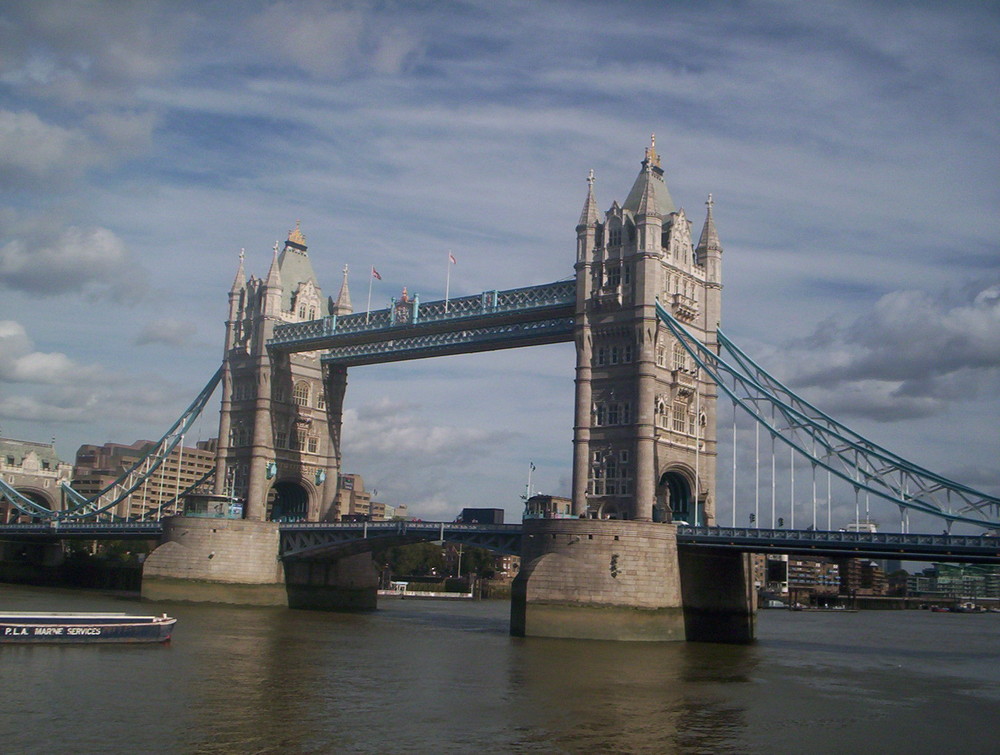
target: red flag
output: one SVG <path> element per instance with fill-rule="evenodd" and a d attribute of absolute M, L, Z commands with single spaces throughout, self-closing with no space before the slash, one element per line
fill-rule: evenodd
<path fill-rule="evenodd" d="M 457 261 L 453 254 L 449 252 L 449 259 L 451 264 L 457 264 Z"/>
<path fill-rule="evenodd" d="M 382 277 L 378 271 L 372 265 L 372 277 L 381 281 Z"/>

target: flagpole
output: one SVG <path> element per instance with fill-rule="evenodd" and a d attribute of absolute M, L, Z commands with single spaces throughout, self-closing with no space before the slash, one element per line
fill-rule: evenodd
<path fill-rule="evenodd" d="M 444 309 L 447 314 L 449 308 L 450 277 L 452 253 L 449 250 L 446 262 L 447 269 L 446 282 L 445 305 Z"/>
<path fill-rule="evenodd" d="M 372 290 L 372 286 L 374 278 L 375 269 L 373 265 L 371 268 L 369 279 L 369 287 L 367 304 L 366 311 L 366 326 L 369 322 Z"/>

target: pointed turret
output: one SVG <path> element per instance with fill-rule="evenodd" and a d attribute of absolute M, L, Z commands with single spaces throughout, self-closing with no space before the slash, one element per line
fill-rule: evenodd
<path fill-rule="evenodd" d="M 644 215 L 657 214 L 664 218 L 674 211 L 675 207 L 663 178 L 664 172 L 660 165 L 660 158 L 655 149 L 655 135 L 651 135 L 651 146 L 646 148 L 645 157 L 641 164 L 641 170 L 622 208 L 636 215 Z"/>
<path fill-rule="evenodd" d="M 273 256 L 269 271 L 265 281 L 266 286 L 280 289 L 282 286 L 279 261 L 279 243 L 276 241 L 273 248 Z"/>
<path fill-rule="evenodd" d="M 227 324 L 226 347 L 227 352 L 235 346 L 236 342 L 240 339 L 242 331 L 240 322 L 245 301 L 244 295 L 247 285 L 244 263 L 245 249 L 240 249 L 238 269 L 229 293 L 229 314 Z"/>
<path fill-rule="evenodd" d="M 233 284 L 230 290 L 231 293 L 237 293 L 243 290 L 246 286 L 246 277 L 244 265 L 245 249 L 240 249 L 238 269 L 235 276 Z"/>
<path fill-rule="evenodd" d="M 713 207 L 714 203 L 712 194 L 709 194 L 706 202 L 707 208 L 707 213 L 706 218 L 696 250 L 700 259 L 702 259 L 705 252 L 710 250 L 714 251 L 723 252 L 722 247 L 716 229 L 713 216 Z"/>
<path fill-rule="evenodd" d="M 578 229 L 580 226 L 589 227 L 594 225 L 598 219 L 597 207 L 593 190 L 594 178 L 594 172 L 591 168 L 588 175 L 588 191 L 578 224 Z"/>
<path fill-rule="evenodd" d="M 336 304 L 331 313 L 339 316 L 353 313 L 353 311 L 348 284 L 348 267 L 345 263 L 343 270 L 343 279 L 341 288 L 338 295 Z"/>
<path fill-rule="evenodd" d="M 273 249 L 273 258 L 266 278 L 263 285 L 263 300 L 264 314 L 277 317 L 282 309 L 282 298 L 283 288 L 279 260 L 279 244 L 276 240 Z"/>
<path fill-rule="evenodd" d="M 589 261 L 593 256 L 595 250 L 599 244 L 597 236 L 600 226 L 593 188 L 595 177 L 592 168 L 587 176 L 588 189 L 587 194 L 578 224 L 576 228 L 578 241 L 577 248 L 577 263 Z"/>
<path fill-rule="evenodd" d="M 707 282 L 717 286 L 721 286 L 721 263 L 723 249 L 716 230 L 713 214 L 714 201 L 710 193 L 706 202 L 707 210 L 706 218 L 695 253 L 697 263 L 705 268 Z"/>

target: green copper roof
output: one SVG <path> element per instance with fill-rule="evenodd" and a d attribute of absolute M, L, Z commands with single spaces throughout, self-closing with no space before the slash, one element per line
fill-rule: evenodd
<path fill-rule="evenodd" d="M 312 281 L 314 285 L 319 286 L 308 255 L 304 237 L 297 222 L 296 228 L 291 232 L 278 259 L 278 268 L 283 286 L 282 293 L 282 311 L 288 311 L 292 309 L 292 296 L 302 282 Z"/>
<path fill-rule="evenodd" d="M 660 159 L 655 150 L 655 139 L 650 147 L 646 147 L 646 154 L 639 174 L 622 208 L 636 214 L 650 214 L 655 213 L 665 217 L 676 209 L 663 178 L 664 172 L 660 165 Z"/>

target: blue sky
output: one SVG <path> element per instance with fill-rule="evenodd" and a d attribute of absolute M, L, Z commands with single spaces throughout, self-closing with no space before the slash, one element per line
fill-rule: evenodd
<path fill-rule="evenodd" d="M 653 131 L 672 196 L 700 224 L 709 191 L 724 251 L 724 328 L 745 350 L 834 416 L 921 465 L 996 493 L 1000 374 L 1000 126 L 1000 10 L 995 3 L 581 2 L 182 3 L 52 2 L 5 2 L 0 10 L 0 424 L 4 436 L 55 441 L 62 457 L 71 458 L 80 444 L 158 437 L 203 385 L 221 360 L 227 292 L 243 247 L 249 273 L 265 275 L 272 245 L 300 220 L 323 291 L 335 295 L 346 263 L 356 309 L 366 304 L 369 264 L 379 269 L 372 305 L 382 306 L 405 286 L 425 300 L 443 297 L 447 252 L 453 252 L 452 295 L 552 281 L 572 275 L 576 223 L 592 167 L 601 210 L 627 194 Z M 348 392 L 344 461 L 389 503 L 407 502 L 416 516 L 450 518 L 464 505 L 496 505 L 516 513 L 529 459 L 537 465 L 532 488 L 567 494 L 571 453 L 573 354 L 569 345 L 353 369 Z M 216 434 L 215 408 L 197 430 L 203 439 Z"/>

